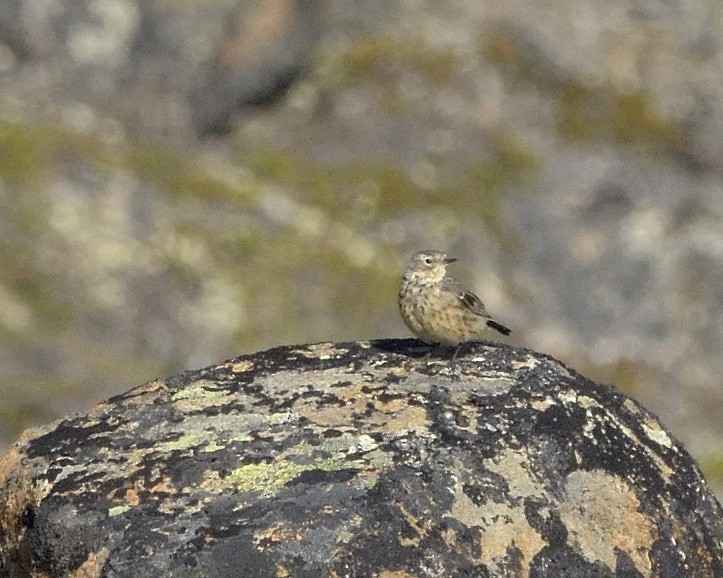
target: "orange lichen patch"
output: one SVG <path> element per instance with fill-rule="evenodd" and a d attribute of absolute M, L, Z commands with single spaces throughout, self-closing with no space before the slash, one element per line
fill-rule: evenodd
<path fill-rule="evenodd" d="M 19 444 L 14 444 L 0 460 L 0 487 L 4 487 L 10 477 L 17 478 L 17 472 L 21 470 L 22 466 L 21 463 L 21 455 L 18 451 Z"/>
<path fill-rule="evenodd" d="M 511 508 L 504 504 L 497 504 L 486 517 L 487 522 L 480 538 L 480 543 L 482 554 L 480 561 L 488 566 L 494 572 L 497 568 L 498 562 L 502 562 L 507 555 L 510 548 L 516 548 L 519 552 L 522 575 L 526 575 L 529 571 L 529 564 L 534 557 L 546 544 L 538 532 L 530 526 L 526 519 L 522 508 Z"/>
<path fill-rule="evenodd" d="M 114 459 L 117 455 L 117 450 L 111 447 L 103 447 L 98 449 L 99 458 L 97 469 L 105 469 L 107 479 L 113 478 L 118 479 L 122 478 L 127 479 L 131 478 L 141 469 L 143 461 L 149 452 L 147 448 L 134 450 L 126 454 L 124 461 L 118 462 Z M 113 468 L 109 470 L 103 464 L 104 458 L 113 464 Z"/>
<path fill-rule="evenodd" d="M 39 437 L 43 435 L 52 428 L 59 422 L 55 422 L 54 424 L 50 424 L 45 426 L 33 427 L 29 427 L 21 432 L 13 447 L 21 447 L 26 445 L 26 443 Z"/>
<path fill-rule="evenodd" d="M 293 407 L 293 411 L 306 418 L 318 426 L 323 427 L 340 427 L 349 426 L 353 413 L 361 413 L 365 411 L 366 407 L 366 400 L 357 399 L 348 400 L 341 406 L 336 403 L 332 403 L 319 405 L 319 399 L 301 399 L 296 401 Z"/>
<path fill-rule="evenodd" d="M 300 541 L 303 537 L 298 531 L 297 529 L 286 527 L 280 523 L 255 533 L 253 538 L 253 542 L 260 551 L 264 550 L 268 542 L 277 543 L 286 542 L 290 540 Z"/>
<path fill-rule="evenodd" d="M 532 496 L 546 497 L 546 493 L 543 485 L 541 484 L 530 475 L 530 470 L 527 461 L 527 456 L 522 452 L 515 451 L 511 449 L 507 449 L 494 458 L 485 460 L 485 466 L 491 470 L 501 475 L 504 479 L 509 480 L 509 493 L 511 497 L 518 497 L 522 498 Z"/>
<path fill-rule="evenodd" d="M 384 416 L 384 420 L 373 420 L 373 423 L 380 426 L 383 431 L 394 434 L 399 435 L 405 434 L 411 431 L 415 431 L 421 435 L 428 434 L 429 424 L 427 413 L 423 407 L 408 405 L 401 410 Z"/>
<path fill-rule="evenodd" d="M 281 564 L 276 564 L 275 568 L 276 576 L 278 578 L 288 578 L 290 575 L 288 568 L 287 568 Z"/>
<path fill-rule="evenodd" d="M 124 496 L 124 500 L 127 505 L 134 507 L 139 505 L 141 500 L 140 499 L 140 495 L 137 489 L 135 487 L 126 489 Z"/>
<path fill-rule="evenodd" d="M 616 548 L 628 555 L 638 571 L 644 575 L 649 575 L 651 571 L 651 562 L 648 554 L 657 537 L 657 528 L 649 517 L 640 512 L 640 503 L 634 491 L 621 479 L 601 470 L 572 472 L 567 478 L 565 486 L 566 496 L 560 507 L 561 518 L 569 532 L 569 540 L 589 561 L 601 561 L 613 572 L 616 566 Z"/>
<path fill-rule="evenodd" d="M 105 412 L 112 407 L 112 405 L 106 401 L 102 401 L 95 405 L 92 409 L 90 413 L 97 415 L 101 414 Z"/>
<path fill-rule="evenodd" d="M 473 434 L 477 434 L 478 424 L 478 417 L 479 413 L 478 409 L 465 403 L 460 409 L 460 416 L 466 419 L 466 426 L 458 425 L 459 429 L 466 431 Z"/>
<path fill-rule="evenodd" d="M 256 384 L 263 387 L 265 391 L 279 395 L 287 395 L 291 392 L 298 393 L 302 392 L 331 393 L 338 396 L 343 394 L 350 395 L 346 392 L 353 392 L 358 395 L 361 391 L 361 383 L 351 383 L 352 379 L 358 381 L 358 378 L 338 368 L 314 371 L 314 378 L 305 381 L 303 377 L 304 372 L 295 370 L 281 371 L 260 377 L 256 380 Z"/>
<path fill-rule="evenodd" d="M 459 545 L 458 535 L 456 531 L 450 527 L 442 528 L 440 534 L 442 538 L 447 545 L 452 548 L 457 548 Z"/>
<path fill-rule="evenodd" d="M 366 423 L 371 427 L 382 427 L 394 432 L 404 429 L 417 429 L 427 422 L 425 411 L 417 406 L 410 406 L 407 396 L 381 401 L 372 394 L 362 391 L 362 387 L 373 388 L 375 384 L 369 382 L 339 386 L 343 381 L 338 372 L 333 372 L 330 376 L 329 386 L 337 385 L 333 389 L 329 388 L 333 394 L 333 398 L 323 399 L 319 397 L 302 397 L 294 401 L 293 411 L 321 427 L 341 427 L 348 426 L 355 415 L 365 414 Z"/>
<path fill-rule="evenodd" d="M 21 522 L 23 513 L 28 507 L 37 505 L 45 493 L 33 485 L 21 464 L 20 455 L 17 450 L 17 446 L 13 446 L 0 462 L 0 513 L 0 526 L 4 531 L 0 533 L 0 549 L 15 549 L 25 533 L 25 528 Z M 42 486 L 47 488 L 47 482 Z"/>
<path fill-rule="evenodd" d="M 340 544 L 346 545 L 353 541 L 356 535 L 354 532 L 363 526 L 365 521 L 363 517 L 358 514 L 353 514 L 347 521 L 344 527 L 342 527 L 336 536 L 335 543 L 337 546 Z M 335 551 L 335 555 L 341 551 L 337 548 Z"/>
<path fill-rule="evenodd" d="M 202 490 L 213 493 L 221 493 L 229 484 L 225 479 L 221 477 L 218 471 L 210 470 L 204 471 L 204 480 L 197 486 Z"/>
<path fill-rule="evenodd" d="M 155 392 L 163 390 L 167 388 L 167 381 L 160 379 L 147 383 L 144 387 L 145 392 Z"/>
<path fill-rule="evenodd" d="M 399 510 L 403 517 L 416 533 L 416 537 L 411 537 L 399 536 L 398 539 L 400 544 L 405 547 L 409 547 L 411 546 L 418 547 L 423 539 L 428 536 L 431 530 L 431 526 L 407 510 L 404 503 L 397 503 Z"/>
<path fill-rule="evenodd" d="M 536 530 L 529 525 L 522 508 L 496 502 L 488 501 L 480 505 L 475 504 L 463 491 L 461 482 L 455 485 L 454 503 L 449 515 L 468 527 L 479 527 L 482 532 L 480 538 L 481 556 L 478 562 L 488 565 L 492 571 L 497 568 L 498 562 L 502 562 L 508 554 L 509 549 L 514 547 L 520 552 L 524 573 L 528 571 L 529 562 L 546 544 Z M 444 537 L 452 545 L 456 546 L 456 535 Z"/>
<path fill-rule="evenodd" d="M 161 480 L 157 484 L 150 488 L 150 492 L 155 493 L 164 493 L 173 494 L 177 493 L 176 487 L 172 484 L 170 476 L 166 476 Z"/>
<path fill-rule="evenodd" d="M 228 364 L 217 367 L 222 368 L 229 368 L 232 372 L 237 373 L 244 373 L 249 371 L 253 369 L 255 365 L 252 360 L 243 360 Z"/>
<path fill-rule="evenodd" d="M 429 422 L 424 408 L 414 405 L 409 405 L 408 396 L 393 399 L 383 402 L 357 389 L 350 388 L 337 393 L 339 398 L 347 401 L 345 406 L 331 406 L 327 409 L 314 407 L 312 412 L 311 408 L 307 417 L 319 425 L 332 425 L 331 423 L 319 421 L 319 416 L 333 416 L 334 425 L 349 425 L 351 418 L 355 415 L 365 414 L 364 420 L 368 426 L 388 433 L 397 434 L 405 433 L 412 430 L 422 431 L 427 429 Z"/>
<path fill-rule="evenodd" d="M 175 498 L 171 498 L 169 499 L 163 499 L 158 502 L 157 511 L 166 514 L 177 514 L 181 511 L 186 512 L 185 506 L 180 504 Z"/>
<path fill-rule="evenodd" d="M 709 565 L 713 560 L 710 550 L 701 545 L 696 548 L 696 553 L 694 558 L 698 563 L 705 561 L 706 565 Z"/>
<path fill-rule="evenodd" d="M 127 404 L 142 406 L 149 404 L 154 403 L 168 387 L 167 382 L 160 379 L 135 388 L 126 394 L 124 400 Z M 114 406 L 106 402 L 102 402 L 93 407 L 89 415 L 100 415 Z"/>
<path fill-rule="evenodd" d="M 377 576 L 377 578 L 418 578 L 418 577 L 403 570 L 382 570 Z"/>
<path fill-rule="evenodd" d="M 408 405 L 408 399 L 405 397 L 400 396 L 400 397 L 393 398 L 386 400 L 375 400 L 374 403 L 375 407 L 379 410 L 388 413 L 393 413 L 398 411 L 404 408 Z"/>
<path fill-rule="evenodd" d="M 339 347 L 336 343 L 326 342 L 328 343 L 319 343 L 305 346 L 301 348 L 294 350 L 294 353 L 301 355 L 309 359 L 318 359 L 322 360 L 327 359 L 332 359 L 336 357 L 339 357 L 348 353 L 348 349 Z"/>
<path fill-rule="evenodd" d="M 109 549 L 104 547 L 97 552 L 91 552 L 83 563 L 74 571 L 69 574 L 70 578 L 99 578 L 102 574 L 103 567 L 109 555 Z"/>

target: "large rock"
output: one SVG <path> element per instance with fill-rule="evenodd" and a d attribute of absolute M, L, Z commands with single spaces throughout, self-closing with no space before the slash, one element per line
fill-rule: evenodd
<path fill-rule="evenodd" d="M 16 84 L 26 85 L 30 100 L 35 101 L 40 88 L 52 91 L 54 101 L 66 99 L 69 107 L 74 99 L 89 107 L 84 116 L 104 115 L 120 121 L 120 126 L 139 135 L 154 133 L 187 134 L 192 126 L 202 133 L 222 130 L 240 106 L 273 102 L 302 71 L 313 53 L 324 12 L 324 3 L 317 0 L 213 0 L 205 2 L 168 2 L 164 0 L 76 0 L 72 2 L 39 2 L 32 0 L 4 0 L 0 7 L 0 70 L 15 68 Z M 16 106 L 29 116 L 38 102 Z"/>
<path fill-rule="evenodd" d="M 711 577 L 723 575 L 723 515 L 691 457 L 652 415 L 613 388 L 591 382 L 546 355 L 500 345 L 475 344 L 456 361 L 423 355 L 427 349 L 411 339 L 281 347 L 144 385 L 99 405 L 89 412 L 25 434 L 0 463 L 0 560 L 2 576 L 243 576 L 264 577 L 383 576 L 392 577 L 489 576 L 610 576 Z"/>

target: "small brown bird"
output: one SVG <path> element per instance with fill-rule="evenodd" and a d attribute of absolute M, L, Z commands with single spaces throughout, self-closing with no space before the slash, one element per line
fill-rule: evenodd
<path fill-rule="evenodd" d="M 447 346 L 458 346 L 462 343 L 479 338 L 487 328 L 491 328 L 504 335 L 510 334 L 511 330 L 493 319 L 478 296 L 466 289 L 456 280 L 446 274 L 447 266 L 458 259 L 448 257 L 445 253 L 434 250 L 425 250 L 416 254 L 408 261 L 398 293 L 398 302 L 401 315 L 406 325 L 415 335 L 426 343 Z"/>

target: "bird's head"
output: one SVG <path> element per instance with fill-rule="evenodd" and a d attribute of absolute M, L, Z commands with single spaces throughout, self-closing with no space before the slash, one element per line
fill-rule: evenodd
<path fill-rule="evenodd" d="M 423 283 L 438 283 L 445 277 L 447 265 L 456 261 L 458 259 L 448 257 L 445 253 L 435 250 L 424 250 L 411 257 L 407 264 L 405 272 L 405 278 L 411 279 L 415 279 Z"/>

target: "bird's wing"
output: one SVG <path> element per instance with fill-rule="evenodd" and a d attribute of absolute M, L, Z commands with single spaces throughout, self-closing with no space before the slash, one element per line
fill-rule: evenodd
<path fill-rule="evenodd" d="M 470 310 L 481 317 L 490 318 L 490 316 L 483 303 L 477 295 L 468 290 L 464 290 L 459 294 L 459 298 L 463 305 Z"/>
<path fill-rule="evenodd" d="M 476 315 L 486 320 L 486 325 L 504 335 L 508 335 L 512 332 L 509 328 L 494 320 L 487 311 L 485 306 L 479 297 L 474 293 L 463 288 L 461 284 L 453 278 L 448 277 L 443 280 L 444 289 L 454 293 L 462 306 Z"/>
<path fill-rule="evenodd" d="M 461 284 L 453 278 L 448 277 L 443 280 L 445 289 L 455 294 L 458 300 L 464 307 L 480 317 L 491 318 L 480 298 L 472 292 L 463 288 Z"/>

